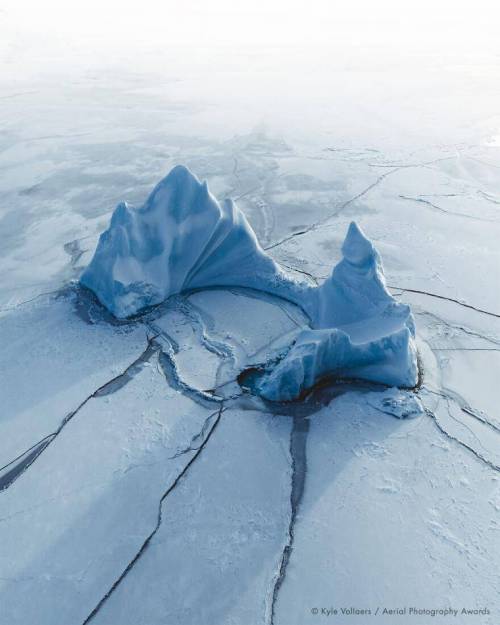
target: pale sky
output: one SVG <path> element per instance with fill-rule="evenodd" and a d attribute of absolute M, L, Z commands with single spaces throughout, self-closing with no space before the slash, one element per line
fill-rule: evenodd
<path fill-rule="evenodd" d="M 147 41 L 156 44 L 277 44 L 356 43 L 431 46 L 440 45 L 480 46 L 498 41 L 500 29 L 500 3 L 496 0 L 247 0 L 77 0 L 2 0 L 0 6 L 0 36 L 24 38 L 34 37 L 50 41 L 63 40 L 76 45 L 90 40 L 104 42 L 110 45 L 136 44 Z"/>

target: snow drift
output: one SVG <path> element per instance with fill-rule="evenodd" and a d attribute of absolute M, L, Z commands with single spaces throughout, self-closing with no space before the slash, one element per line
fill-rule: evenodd
<path fill-rule="evenodd" d="M 415 386 L 417 379 L 417 362 L 412 314 L 408 306 L 397 303 L 386 289 L 380 256 L 355 223 L 351 224 L 342 248 L 343 258 L 323 285 L 315 287 L 291 277 L 263 250 L 246 218 L 230 199 L 221 204 L 209 193 L 206 182 L 202 183 L 185 167 L 177 166 L 158 184 L 142 207 L 134 209 L 121 202 L 114 211 L 109 227 L 101 236 L 93 259 L 81 277 L 81 283 L 94 292 L 103 305 L 117 317 L 122 318 L 136 314 L 145 308 L 161 303 L 171 295 L 192 289 L 232 286 L 252 288 L 283 297 L 299 305 L 310 316 L 312 328 L 301 331 L 282 359 L 265 369 L 256 388 L 264 397 L 274 400 L 292 400 L 325 376 L 357 377 L 396 386 Z"/>

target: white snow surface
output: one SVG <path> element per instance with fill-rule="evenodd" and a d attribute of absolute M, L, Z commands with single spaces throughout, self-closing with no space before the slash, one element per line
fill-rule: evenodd
<path fill-rule="evenodd" d="M 284 442 L 290 434 L 291 420 L 271 420 L 270 415 L 249 411 L 229 410 L 222 415 L 220 424 L 204 454 L 165 504 L 162 511 L 162 524 L 139 563 L 103 606 L 94 621 L 96 625 L 136 625 L 143 622 L 149 625 L 208 623 L 223 625 L 262 625 L 269 619 L 274 578 L 278 570 L 289 521 L 290 457 Z M 252 480 L 245 479 L 251 466 Z M 214 596 L 214 589 L 224 590 Z"/>

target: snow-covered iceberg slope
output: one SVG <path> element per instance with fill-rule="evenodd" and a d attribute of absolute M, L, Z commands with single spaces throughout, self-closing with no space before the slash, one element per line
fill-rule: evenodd
<path fill-rule="evenodd" d="M 304 289 L 288 278 L 278 265 L 262 250 L 252 229 L 242 213 L 229 198 L 222 205 L 210 194 L 206 182 L 201 183 L 186 167 L 177 166 L 157 185 L 143 206 L 136 210 L 121 202 L 113 213 L 109 227 L 101 236 L 93 259 L 79 281 L 95 293 L 102 304 L 118 318 L 129 317 L 148 307 L 162 302 L 171 295 L 191 289 L 214 286 L 239 286 L 269 291 L 290 298 Z"/>
<path fill-rule="evenodd" d="M 171 295 L 192 289 L 231 286 L 248 287 L 283 297 L 299 305 L 310 317 L 312 327 L 302 330 L 279 362 L 266 368 L 257 384 L 257 390 L 264 397 L 274 400 L 292 400 L 326 376 L 355 377 L 397 386 L 415 386 L 418 374 L 413 319 L 409 307 L 395 301 L 386 288 L 380 256 L 355 223 L 351 224 L 342 248 L 343 258 L 323 285 L 316 287 L 291 277 L 263 250 L 245 217 L 230 199 L 221 204 L 209 193 L 206 182 L 202 183 L 185 167 L 177 166 L 158 184 L 142 207 L 134 209 L 121 202 L 114 211 L 109 227 L 101 236 L 93 259 L 81 277 L 81 283 L 95 293 L 103 305 L 119 318 L 131 316 L 150 306 L 161 303 Z"/>

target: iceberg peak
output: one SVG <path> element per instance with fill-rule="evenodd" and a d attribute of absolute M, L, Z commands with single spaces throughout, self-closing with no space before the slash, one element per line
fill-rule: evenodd
<path fill-rule="evenodd" d="M 352 221 L 349 226 L 348 231 L 342 246 L 342 253 L 344 259 L 353 265 L 360 266 L 365 265 L 372 261 L 376 260 L 377 254 L 371 242 L 364 234 L 356 222 Z"/>
<path fill-rule="evenodd" d="M 170 171 L 158 184 L 155 189 L 166 186 L 176 186 L 185 191 L 189 189 L 189 188 L 198 187 L 202 184 L 195 174 L 187 167 L 183 165 L 175 165 Z"/>
<path fill-rule="evenodd" d="M 204 213 L 219 216 L 219 209 L 217 201 L 209 192 L 206 182 L 201 182 L 187 167 L 179 165 L 171 170 L 168 175 L 159 182 L 152 192 L 141 210 L 151 213 L 161 212 L 172 217 L 178 221 L 182 221 L 195 213 Z"/>

